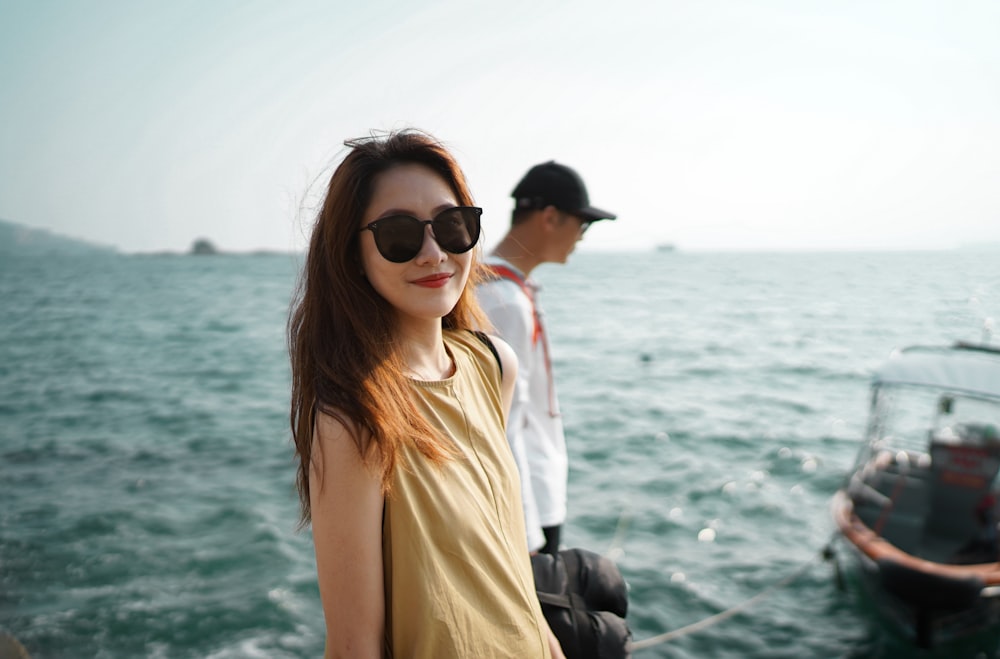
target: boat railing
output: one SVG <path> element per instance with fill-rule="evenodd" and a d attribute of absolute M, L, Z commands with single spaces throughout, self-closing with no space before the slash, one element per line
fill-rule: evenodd
<path fill-rule="evenodd" d="M 870 460 L 852 476 L 848 489 L 856 513 L 861 521 L 878 535 L 897 546 L 914 551 L 919 545 L 923 532 L 929 494 L 929 456 L 914 452 L 881 450 L 873 453 Z"/>
<path fill-rule="evenodd" d="M 986 524 L 996 524 L 995 500 L 1000 469 L 1000 443 L 974 444 L 957 441 L 955 437 L 934 435 L 925 446 L 927 452 L 898 449 L 898 444 L 876 443 L 863 465 L 850 476 L 847 489 L 857 518 L 877 535 L 908 553 L 941 562 L 963 561 L 966 549 L 991 529 Z"/>
<path fill-rule="evenodd" d="M 864 481 L 860 473 L 856 473 L 852 475 L 847 490 L 856 508 L 861 505 L 869 503 L 881 509 L 889 504 L 891 501 L 890 497 L 870 485 Z"/>

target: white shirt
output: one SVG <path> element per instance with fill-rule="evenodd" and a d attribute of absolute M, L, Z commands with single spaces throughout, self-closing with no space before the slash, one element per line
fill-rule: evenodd
<path fill-rule="evenodd" d="M 568 463 L 565 440 L 550 367 L 546 360 L 544 337 L 535 338 L 535 312 L 542 316 L 536 300 L 534 305 L 519 283 L 506 278 L 498 278 L 481 283 L 476 296 L 498 335 L 511 345 L 518 358 L 518 375 L 507 426 L 507 437 L 521 476 L 521 487 L 529 549 L 533 551 L 544 545 L 543 527 L 559 525 L 565 521 L 567 509 L 566 498 Z M 523 273 L 504 259 L 492 256 L 486 259 L 487 265 L 501 265 L 514 271 L 523 279 Z M 536 292 L 539 287 L 528 279 L 526 285 Z"/>

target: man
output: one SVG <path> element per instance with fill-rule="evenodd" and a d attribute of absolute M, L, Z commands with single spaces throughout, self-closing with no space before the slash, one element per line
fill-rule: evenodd
<path fill-rule="evenodd" d="M 614 220 L 616 215 L 591 206 L 583 179 L 573 169 L 552 161 L 533 166 L 511 192 L 515 202 L 509 231 L 486 260 L 493 276 L 478 288 L 478 298 L 498 334 L 512 346 L 519 360 L 518 376 L 507 428 L 507 436 L 519 469 L 529 550 L 555 554 L 559 548 L 561 529 L 566 517 L 567 453 L 553 377 L 550 353 L 537 296 L 539 286 L 529 278 L 536 266 L 547 262 L 564 263 L 591 223 L 600 220 Z"/>

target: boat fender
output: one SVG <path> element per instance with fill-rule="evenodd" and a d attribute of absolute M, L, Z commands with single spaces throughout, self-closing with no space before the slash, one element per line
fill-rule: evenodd
<path fill-rule="evenodd" d="M 975 575 L 964 577 L 955 577 L 925 572 L 908 567 L 890 559 L 883 558 L 876 561 L 878 566 L 882 584 L 885 590 L 907 603 L 919 609 L 950 611 L 972 607 L 984 586 L 983 580 Z"/>
<path fill-rule="evenodd" d="M 625 619 L 628 605 L 627 586 L 617 566 L 610 559 L 584 549 L 574 548 L 559 551 L 556 555 L 538 553 L 531 557 L 536 590 L 545 617 L 568 659 L 628 659 L 631 655 L 631 632 Z"/>

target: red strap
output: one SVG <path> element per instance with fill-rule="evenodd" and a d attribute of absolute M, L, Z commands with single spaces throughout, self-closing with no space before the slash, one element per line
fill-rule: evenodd
<path fill-rule="evenodd" d="M 497 277 L 510 280 L 518 284 L 528 298 L 532 308 L 532 314 L 534 322 L 532 341 L 533 345 L 537 343 L 543 332 L 539 316 L 535 308 L 534 299 L 534 292 L 527 284 L 526 280 L 518 273 L 509 267 L 499 264 L 486 264 L 487 269 Z"/>

